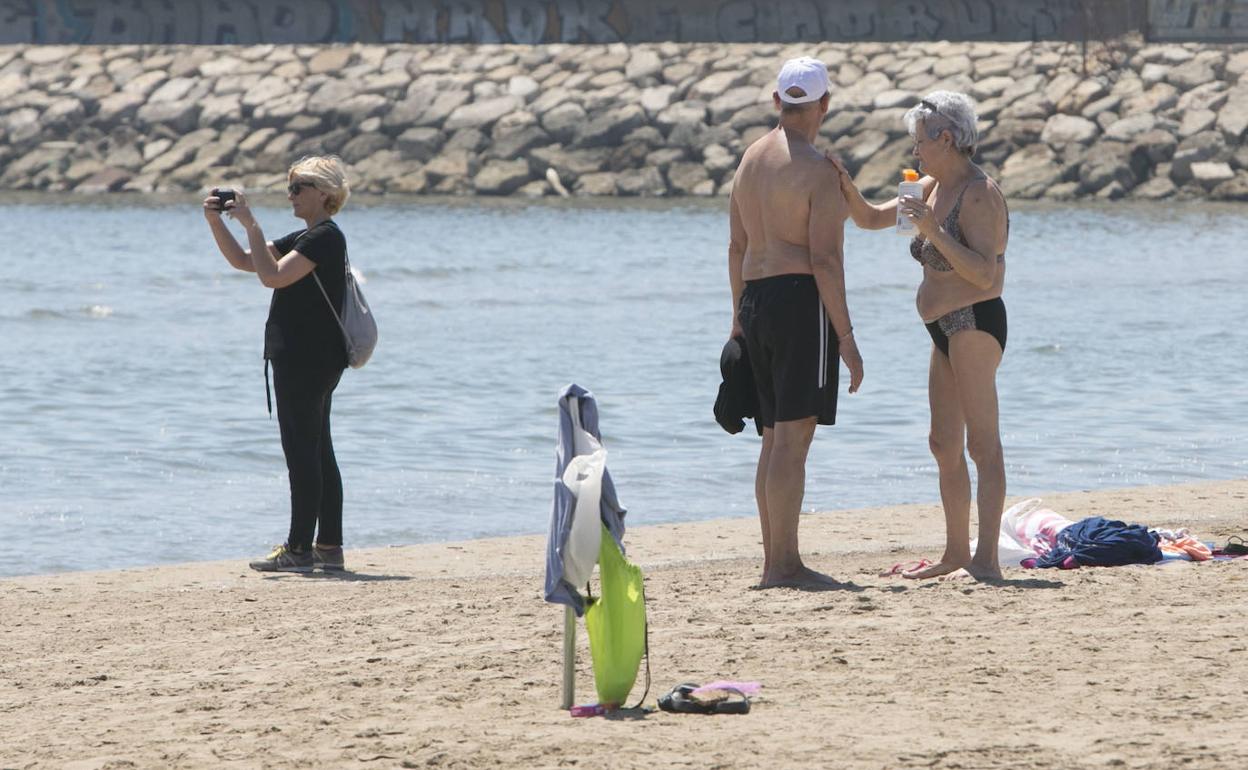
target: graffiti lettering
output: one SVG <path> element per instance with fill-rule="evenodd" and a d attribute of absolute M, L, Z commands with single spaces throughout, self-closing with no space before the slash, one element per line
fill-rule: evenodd
<path fill-rule="evenodd" d="M 620 34 L 610 26 L 606 19 L 611 10 L 611 0 L 557 0 L 556 4 L 560 23 L 560 41 L 568 43 L 598 43 L 617 42 L 621 40 Z"/>
<path fill-rule="evenodd" d="M 746 42 L 758 39 L 757 12 L 753 3 L 746 0 L 734 0 L 721 6 L 717 15 L 717 26 L 720 40 L 727 42 Z"/>
<path fill-rule="evenodd" d="M 954 32 L 957 36 L 969 39 L 987 38 L 992 36 L 996 29 L 994 4 L 985 0 L 951 0 L 948 4 L 948 19 Z"/>
<path fill-rule="evenodd" d="M 811 0 L 781 0 L 775 4 L 778 17 L 778 39 L 782 42 L 817 41 L 824 38 L 819 10 Z"/>
<path fill-rule="evenodd" d="M 448 5 L 448 22 L 445 42 L 456 43 L 498 43 L 502 40 L 495 29 L 485 17 L 484 3 L 480 0 L 456 0 Z"/>
<path fill-rule="evenodd" d="M 382 28 L 380 38 L 383 42 L 431 42 L 436 40 L 436 15 L 434 7 L 418 0 L 383 0 L 381 7 Z"/>
<path fill-rule="evenodd" d="M 1248 0 L 875 0 L 467 0 L 0 0 L 0 44 L 43 43 L 119 44 L 129 43 L 280 44 L 368 41 L 424 43 L 588 43 L 682 41 L 745 42 L 1075 39 L 1116 36 L 1143 29 L 1151 39 L 1248 41 Z"/>
<path fill-rule="evenodd" d="M 520 44 L 535 44 L 543 42 L 549 20 L 545 1 L 540 0 L 512 0 L 506 6 L 506 16 L 507 32 L 512 42 Z"/>
<path fill-rule="evenodd" d="M 881 22 L 890 32 L 890 36 L 903 40 L 921 40 L 940 39 L 944 25 L 941 18 L 935 15 L 925 4 L 914 2 L 897 3 L 882 16 Z"/>
<path fill-rule="evenodd" d="M 1248 39 L 1248 3 L 1243 0 L 1156 0 L 1149 3 L 1149 23 L 1150 31 L 1170 39 L 1218 39 L 1241 40 Z"/>

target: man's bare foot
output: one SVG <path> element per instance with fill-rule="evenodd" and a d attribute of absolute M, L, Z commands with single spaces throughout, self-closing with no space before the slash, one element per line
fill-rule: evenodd
<path fill-rule="evenodd" d="M 820 573 L 802 565 L 795 571 L 783 574 L 764 575 L 757 588 L 764 589 L 787 587 L 792 588 L 823 588 L 838 587 L 844 584 L 830 576 Z"/>
<path fill-rule="evenodd" d="M 903 578 L 915 580 L 927 579 L 949 575 L 965 568 L 965 564 L 942 559 L 941 561 L 926 567 L 910 571 L 901 572 Z"/>

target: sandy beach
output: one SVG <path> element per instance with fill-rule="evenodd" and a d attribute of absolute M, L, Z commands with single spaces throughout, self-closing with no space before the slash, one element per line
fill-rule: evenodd
<path fill-rule="evenodd" d="M 723 678 L 760 681 L 765 688 L 748 716 L 707 716 L 627 711 L 610 718 L 573 719 L 559 709 L 562 608 L 541 601 L 544 535 L 348 552 L 349 575 L 261 575 L 234 561 L 0 580 L 0 768 L 309 768 L 484 767 L 1219 768 L 1241 764 L 1248 726 L 1243 675 L 1248 668 L 1248 561 L 1057 571 L 1008 570 L 1005 586 L 911 581 L 877 576 L 892 563 L 938 554 L 944 526 L 936 504 L 805 514 L 801 534 L 809 563 L 851 584 L 837 592 L 751 591 L 761 569 L 758 524 L 751 518 L 648 527 L 631 520 L 626 545 L 646 573 L 653 682 L 646 705 L 677 683 Z M 1202 539 L 1221 542 L 1248 529 L 1248 480 L 1047 495 L 1047 506 L 1074 519 L 1095 514 L 1191 530 Z M 577 701 L 594 701 L 589 658 L 582 625 Z"/>

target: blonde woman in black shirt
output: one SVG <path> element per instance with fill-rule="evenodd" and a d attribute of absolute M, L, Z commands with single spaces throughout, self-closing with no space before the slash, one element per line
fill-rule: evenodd
<path fill-rule="evenodd" d="M 286 541 L 266 556 L 249 563 L 257 571 L 308 572 L 314 569 L 344 570 L 342 546 L 342 483 L 332 444 L 330 422 L 332 395 L 347 364 L 342 331 L 315 278 L 319 279 L 335 308 L 341 308 L 345 289 L 346 241 L 333 218 L 349 197 L 349 187 L 341 161 L 335 157 L 306 157 L 291 166 L 288 173 L 288 199 L 295 217 L 304 221 L 305 227 L 268 242 L 243 193 L 238 192 L 231 201 L 215 194 L 203 200 L 204 213 L 220 251 L 233 268 L 255 273 L 263 285 L 274 290 L 265 332 L 265 360 L 272 365 L 281 441 L 288 469 L 291 495 L 290 527 Z M 223 220 L 222 212 L 234 218 L 246 231 L 246 248 L 238 243 Z"/>

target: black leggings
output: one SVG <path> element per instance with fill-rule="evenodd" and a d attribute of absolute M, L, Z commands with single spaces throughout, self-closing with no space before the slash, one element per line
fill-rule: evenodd
<path fill-rule="evenodd" d="M 286 544 L 299 551 L 312 547 L 314 535 L 318 544 L 341 547 L 343 494 L 341 477 L 333 449 L 330 428 L 332 394 L 342 375 L 342 369 L 311 366 L 275 360 L 273 364 L 274 384 L 282 446 L 287 464 L 291 496 L 290 528 Z"/>

